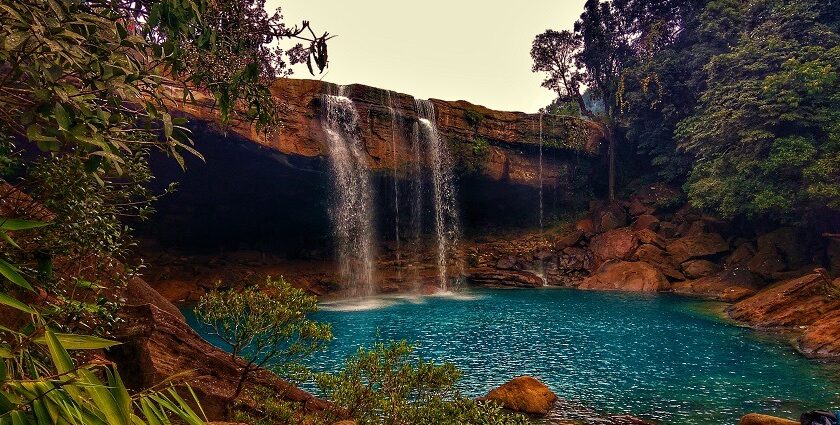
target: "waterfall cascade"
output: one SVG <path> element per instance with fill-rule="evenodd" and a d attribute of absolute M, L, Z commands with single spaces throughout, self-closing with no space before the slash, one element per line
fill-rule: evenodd
<path fill-rule="evenodd" d="M 421 130 L 426 140 L 428 151 L 428 157 L 432 180 L 432 193 L 437 249 L 437 260 L 439 287 L 445 291 L 449 289 L 448 279 L 449 261 L 454 258 L 458 265 L 462 267 L 461 261 L 457 260 L 457 247 L 460 236 L 460 229 L 459 216 L 456 201 L 456 191 L 453 172 L 453 161 L 447 145 L 440 135 L 436 124 L 434 106 L 430 101 L 416 99 L 415 102 Z"/>
<path fill-rule="evenodd" d="M 420 269 L 422 265 L 423 257 L 422 230 L 423 232 L 423 195 L 424 191 L 423 174 L 423 142 L 420 136 L 420 126 L 419 122 L 415 122 L 412 127 L 412 147 L 413 165 L 411 171 L 411 180 L 410 193 L 411 197 L 410 218 L 410 235 L 412 249 L 411 262 L 411 279 L 414 291 L 418 293 L 421 289 L 421 284 Z"/>
<path fill-rule="evenodd" d="M 390 89 L 387 93 L 387 104 L 391 119 L 391 142 L 393 166 L 393 186 L 394 208 L 394 229 L 397 275 L 397 280 L 402 281 L 402 252 L 400 232 L 400 197 L 398 177 L 397 136 L 398 127 L 397 124 L 396 111 L 394 107 L 393 98 Z"/>
<path fill-rule="evenodd" d="M 543 188 L 543 114 L 541 111 L 539 114 L 539 163 L 538 167 L 539 189 L 539 223 L 541 234 L 544 230 L 544 211 Z"/>
<path fill-rule="evenodd" d="M 340 277 L 352 290 L 352 296 L 369 296 L 374 294 L 374 264 L 373 193 L 364 149 L 359 136 L 359 117 L 353 102 L 344 95 L 345 87 L 339 87 L 334 94 L 323 95 L 323 118 L 321 124 L 326 135 L 333 183 L 335 190 L 331 214 L 333 221 Z"/>

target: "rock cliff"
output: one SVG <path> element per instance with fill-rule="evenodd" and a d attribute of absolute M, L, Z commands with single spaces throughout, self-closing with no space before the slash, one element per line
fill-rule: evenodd
<path fill-rule="evenodd" d="M 545 150 L 565 152 L 572 156 L 591 156 L 597 153 L 604 134 L 596 124 L 576 117 L 556 116 L 496 111 L 464 101 L 446 101 L 433 99 L 436 120 L 440 133 L 452 146 L 456 160 L 495 181 L 505 181 L 539 187 L 538 154 L 541 133 Z M 345 95 L 353 101 L 359 116 L 359 136 L 364 146 L 369 167 L 374 170 L 405 169 L 416 160 L 412 152 L 413 127 L 419 118 L 413 96 L 358 84 L 346 86 Z M 280 79 L 271 88 L 281 105 L 282 127 L 259 133 L 254 127 L 234 122 L 231 131 L 259 145 L 281 154 L 306 158 L 325 157 L 328 153 L 327 138 L 321 125 L 323 94 L 336 91 L 336 85 L 322 81 L 297 79 Z M 550 187 L 562 184 L 575 174 L 569 162 L 556 155 L 545 155 L 543 167 L 543 184 Z M 178 105 L 175 109 L 200 121 L 213 122 L 216 117 L 209 98 L 199 96 L 195 102 Z"/>

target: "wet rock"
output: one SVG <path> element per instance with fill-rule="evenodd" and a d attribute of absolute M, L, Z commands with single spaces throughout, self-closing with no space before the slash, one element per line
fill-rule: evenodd
<path fill-rule="evenodd" d="M 763 328 L 796 328 L 807 326 L 824 317 L 827 312 L 840 308 L 840 298 L 832 296 L 833 283 L 829 281 L 825 270 L 816 270 L 812 273 L 799 278 L 778 283 L 762 290 L 755 295 L 734 305 L 728 310 L 730 317 L 753 326 Z"/>
<path fill-rule="evenodd" d="M 718 234 L 713 233 L 686 236 L 678 239 L 668 244 L 667 250 L 676 262 L 682 263 L 690 259 L 709 257 L 728 251 L 729 247 L 727 242 Z"/>
<path fill-rule="evenodd" d="M 739 422 L 739 425 L 799 425 L 799 422 L 787 419 L 780 418 L 767 415 L 753 413 L 743 416 Z"/>
<path fill-rule="evenodd" d="M 552 406 L 557 400 L 557 396 L 544 384 L 535 378 L 528 376 L 521 376 L 511 380 L 497 388 L 490 391 L 484 399 L 498 402 L 506 409 L 518 412 L 543 415 L 547 414 Z"/>
<path fill-rule="evenodd" d="M 627 228 L 619 228 L 593 237 L 590 243 L 590 249 L 599 263 L 614 259 L 623 260 L 629 259 L 638 245 L 638 239 L 636 235 Z"/>
<path fill-rule="evenodd" d="M 692 279 L 698 279 L 704 277 L 709 276 L 718 272 L 722 269 L 719 265 L 710 261 L 701 259 L 691 260 L 687 261 L 681 265 L 681 268 L 687 278 Z"/>
<path fill-rule="evenodd" d="M 673 262 L 669 254 L 655 245 L 647 244 L 642 244 L 633 254 L 633 260 L 645 262 L 656 268 L 667 277 L 674 280 L 684 280 L 685 276 Z"/>
<path fill-rule="evenodd" d="M 597 290 L 612 290 L 642 292 L 655 292 L 668 290 L 670 286 L 665 276 L 658 270 L 649 264 L 641 262 L 614 261 L 602 265 L 596 274 L 583 280 L 578 287 L 582 289 Z"/>
<path fill-rule="evenodd" d="M 645 214 L 637 217 L 631 226 L 632 230 L 637 231 L 647 229 L 651 230 L 655 232 L 658 228 L 660 222 L 658 218 L 652 215 Z"/>
<path fill-rule="evenodd" d="M 831 359 L 840 358 L 840 309 L 829 313 L 815 320 L 798 339 L 798 349 L 807 356 L 813 358 L 829 358 Z M 840 281 L 834 281 L 834 287 L 840 291 Z"/>
<path fill-rule="evenodd" d="M 675 293 L 700 296 L 715 299 L 726 302 L 736 302 L 753 295 L 757 292 L 758 287 L 751 273 L 747 270 L 743 268 L 733 268 L 713 275 L 694 280 L 679 282 L 672 284 L 672 288 Z"/>

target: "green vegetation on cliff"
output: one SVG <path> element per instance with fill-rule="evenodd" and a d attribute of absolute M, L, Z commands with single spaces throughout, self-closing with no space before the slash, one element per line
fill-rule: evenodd
<path fill-rule="evenodd" d="M 615 133 L 627 177 L 637 177 L 650 167 L 638 167 L 634 149 L 664 180 L 684 185 L 692 204 L 726 217 L 745 216 L 796 220 L 816 210 L 840 210 L 840 88 L 840 5 L 837 1 L 735 0 L 676 0 L 652 4 L 635 0 L 607 1 L 589 0 L 574 31 L 548 31 L 536 38 L 532 51 L 535 71 L 546 72 L 545 86 L 559 93 L 557 105 L 577 104 L 584 115 L 594 116 Z M 580 88 L 583 83 L 606 109 L 601 115 L 588 112 Z"/>

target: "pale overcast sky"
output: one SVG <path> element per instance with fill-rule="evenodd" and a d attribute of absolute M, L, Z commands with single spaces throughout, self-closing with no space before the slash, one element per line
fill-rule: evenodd
<path fill-rule="evenodd" d="M 437 98 L 447 100 L 466 100 L 495 109 L 535 112 L 553 99 L 552 93 L 540 87 L 541 76 L 531 72 L 530 46 L 534 36 L 546 29 L 570 29 L 582 11 L 584 0 L 535 0 L 503 1 L 459 0 L 425 0 L 419 2 L 376 0 L 268 0 L 267 7 L 271 10 L 281 5 L 287 23 L 308 19 L 317 32 L 327 31 L 338 36 L 329 42 L 330 66 L 324 80 L 341 84 L 360 83 L 388 89 L 422 98 Z M 305 66 L 296 69 L 296 78 L 310 78 Z"/>

